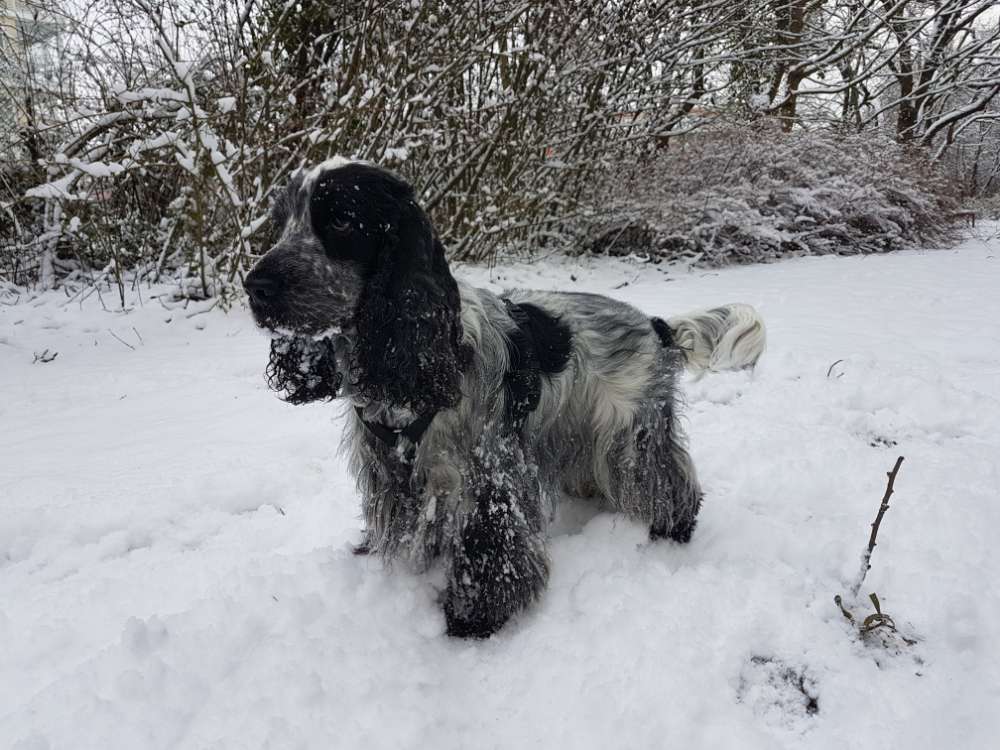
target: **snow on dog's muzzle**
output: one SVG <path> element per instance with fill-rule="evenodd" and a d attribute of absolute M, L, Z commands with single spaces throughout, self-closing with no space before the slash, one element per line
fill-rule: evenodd
<path fill-rule="evenodd" d="M 335 343 L 332 338 L 320 338 L 292 334 L 274 336 L 271 341 L 269 361 L 266 370 L 266 379 L 269 387 L 280 394 L 287 403 L 301 404 L 319 400 L 328 400 L 336 398 L 344 381 L 344 375 L 338 369 Z"/>

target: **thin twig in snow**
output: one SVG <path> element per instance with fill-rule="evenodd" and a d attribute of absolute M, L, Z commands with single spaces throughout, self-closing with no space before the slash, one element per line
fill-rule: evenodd
<path fill-rule="evenodd" d="M 899 455 L 894 466 L 887 474 L 888 479 L 886 489 L 882 499 L 878 513 L 874 521 L 871 525 L 871 532 L 867 549 L 863 554 L 861 567 L 858 575 L 851 589 L 852 599 L 857 597 L 869 569 L 872 553 L 876 545 L 876 540 L 880 525 L 885 513 L 889 507 L 889 500 L 893 493 L 895 478 L 905 457 Z"/>
<path fill-rule="evenodd" d="M 218 298 L 208 306 L 202 309 L 186 314 L 186 318 L 190 319 L 198 315 L 204 314 L 209 312 L 216 307 L 218 303 Z"/>
<path fill-rule="evenodd" d="M 135 352 L 135 347 L 130 344 L 126 341 L 121 338 L 110 329 L 107 329 L 110 334 L 117 340 Z"/>

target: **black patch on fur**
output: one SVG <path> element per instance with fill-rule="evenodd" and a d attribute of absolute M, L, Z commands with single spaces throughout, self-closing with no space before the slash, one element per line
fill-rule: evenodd
<path fill-rule="evenodd" d="M 657 317 L 653 317 L 650 322 L 654 331 L 659 337 L 664 347 L 669 348 L 674 348 L 677 346 L 673 337 L 673 332 L 669 325 L 662 319 Z"/>
<path fill-rule="evenodd" d="M 365 164 L 350 164 L 329 171 L 319 177 L 311 191 L 309 201 L 309 213 L 314 233 L 320 239 L 327 257 L 357 262 L 370 272 L 379 255 L 386 232 L 393 224 L 398 213 L 398 202 L 413 196 L 409 185 L 392 173 Z"/>
<path fill-rule="evenodd" d="M 284 394 L 282 399 L 291 404 L 301 404 L 319 400 L 335 399 L 342 383 L 342 374 L 337 371 L 334 344 L 328 339 L 315 341 L 307 337 L 286 337 L 271 340 L 269 363 L 265 372 L 266 381 L 271 389 Z"/>
<path fill-rule="evenodd" d="M 505 379 L 505 388 L 507 400 L 507 416 L 512 426 L 519 427 L 527 416 L 538 407 L 541 393 L 541 376 L 557 374 L 565 368 L 571 352 L 572 334 L 565 324 L 536 305 L 525 303 L 516 304 L 504 298 L 507 310 L 516 327 L 507 334 L 510 368 Z"/>
<path fill-rule="evenodd" d="M 515 324 L 515 328 L 507 333 L 507 344 L 509 363 L 509 368 L 504 381 L 508 422 L 515 428 L 520 427 L 528 415 L 537 408 L 541 393 L 540 367 L 533 339 L 527 321 L 527 316 L 518 305 L 504 299 L 508 312 Z"/>
<path fill-rule="evenodd" d="M 509 312 L 519 327 L 531 341 L 540 371 L 546 374 L 557 374 L 565 368 L 571 352 L 572 335 L 568 326 L 559 319 L 535 305 L 527 303 L 508 305 Z"/>

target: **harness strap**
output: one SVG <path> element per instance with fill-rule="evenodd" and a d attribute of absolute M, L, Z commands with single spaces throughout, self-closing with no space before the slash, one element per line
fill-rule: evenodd
<path fill-rule="evenodd" d="M 417 445 L 437 413 L 436 411 L 420 416 L 412 423 L 404 427 L 390 427 L 382 423 L 366 420 L 363 416 L 363 408 L 356 406 L 355 411 L 360 421 L 371 434 L 391 448 L 395 448 L 400 436 L 407 438 L 412 444 Z"/>

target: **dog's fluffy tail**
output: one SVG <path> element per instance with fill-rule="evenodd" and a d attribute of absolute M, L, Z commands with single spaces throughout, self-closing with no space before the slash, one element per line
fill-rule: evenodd
<path fill-rule="evenodd" d="M 699 375 L 713 371 L 753 368 L 765 349 L 766 337 L 765 328 L 762 318 L 751 305 L 736 303 L 672 317 L 667 320 L 674 344 L 683 350 L 688 370 Z"/>

